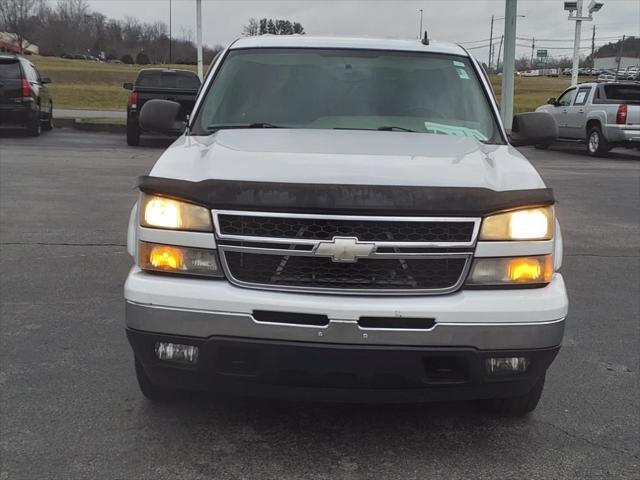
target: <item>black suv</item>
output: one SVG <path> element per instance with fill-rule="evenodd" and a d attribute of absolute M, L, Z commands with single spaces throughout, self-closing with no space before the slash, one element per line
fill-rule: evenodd
<path fill-rule="evenodd" d="M 196 96 L 201 84 L 199 77 L 193 71 L 153 68 L 140 70 L 135 83 L 124 83 L 123 88 L 131 91 L 129 97 L 127 108 L 127 143 L 131 146 L 138 146 L 141 132 L 138 120 L 139 113 L 146 102 L 153 99 L 161 99 L 174 101 L 180 103 L 183 115 L 189 115 L 195 103 Z"/>
<path fill-rule="evenodd" d="M 24 125 L 31 136 L 39 136 L 42 130 L 51 130 L 53 126 L 53 103 L 46 85 L 52 81 L 48 78 L 42 78 L 33 64 L 24 58 L 14 55 L 0 55 L 0 125 Z"/>

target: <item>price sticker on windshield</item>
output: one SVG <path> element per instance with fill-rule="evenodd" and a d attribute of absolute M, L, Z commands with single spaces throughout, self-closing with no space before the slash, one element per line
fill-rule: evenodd
<path fill-rule="evenodd" d="M 461 68 L 456 68 L 459 78 L 464 79 L 469 79 L 469 75 L 467 73 L 465 69 Z"/>

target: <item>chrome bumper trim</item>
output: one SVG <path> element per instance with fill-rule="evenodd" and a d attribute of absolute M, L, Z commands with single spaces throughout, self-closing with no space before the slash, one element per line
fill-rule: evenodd
<path fill-rule="evenodd" d="M 325 327 L 258 322 L 250 314 L 179 309 L 126 302 L 126 326 L 136 330 L 164 334 L 206 338 L 214 335 L 246 338 L 342 344 L 417 346 L 472 347 L 483 350 L 500 349 L 524 349 L 554 347 L 560 344 L 564 332 L 565 318 L 544 322 L 480 323 L 440 323 L 428 330 L 382 329 L 368 329 L 360 327 L 357 322 L 334 319 Z"/>

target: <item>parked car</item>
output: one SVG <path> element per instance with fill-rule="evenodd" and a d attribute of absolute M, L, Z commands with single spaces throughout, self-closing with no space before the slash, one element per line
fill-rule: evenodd
<path fill-rule="evenodd" d="M 124 83 L 122 87 L 130 91 L 127 107 L 127 121 L 126 132 L 127 144 L 131 146 L 139 145 L 141 130 L 138 120 L 140 110 L 147 101 L 153 99 L 164 99 L 178 102 L 181 106 L 184 114 L 189 114 L 194 105 L 197 92 L 200 86 L 200 80 L 194 72 L 187 70 L 181 70 L 151 68 L 140 70 L 134 83 Z"/>
<path fill-rule="evenodd" d="M 28 60 L 20 56 L 0 54 L 0 126 L 15 125 L 23 125 L 30 136 L 39 136 L 42 130 L 51 130 L 53 126 L 53 103 L 47 85 L 52 81 L 48 78 L 42 77 L 35 66 Z"/>
<path fill-rule="evenodd" d="M 597 78 L 597 82 L 607 82 L 614 81 L 616 80 L 615 75 L 615 71 L 604 70 L 599 74 Z"/>
<path fill-rule="evenodd" d="M 226 49 L 208 74 L 188 121 L 179 102 L 148 100 L 139 115 L 142 128 L 163 133 L 184 132 L 139 182 L 140 198 L 131 212 L 127 244 L 135 263 L 125 283 L 127 334 L 135 355 L 136 374 L 143 394 L 157 400 L 177 389 L 209 390 L 313 400 L 406 401 L 473 399 L 497 412 L 525 414 L 535 408 L 543 389 L 545 373 L 560 348 L 568 302 L 561 273 L 562 235 L 554 213 L 554 196 L 525 157 L 511 146 L 550 142 L 558 136 L 555 121 L 545 112 L 516 115 L 510 136 L 504 131 L 489 82 L 476 59 L 458 45 L 431 41 L 295 36 L 264 36 L 239 39 Z"/>
<path fill-rule="evenodd" d="M 620 70 L 618 73 L 618 79 L 623 80 L 638 80 L 639 72 L 639 68 L 637 67 L 631 66 Z"/>
<path fill-rule="evenodd" d="M 632 147 L 640 147 L 640 83 L 628 82 L 607 82 L 605 83 L 585 83 L 570 87 L 561 94 L 559 98 L 550 98 L 546 104 L 537 108 L 535 112 L 547 112 L 555 117 L 559 129 L 559 140 L 582 141 L 586 143 L 588 155 L 603 156 L 612 148 L 617 146 Z M 551 144 L 541 144 L 539 148 L 546 148 Z"/>

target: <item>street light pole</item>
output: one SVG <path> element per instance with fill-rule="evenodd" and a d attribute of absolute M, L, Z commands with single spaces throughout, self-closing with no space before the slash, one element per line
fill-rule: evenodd
<path fill-rule="evenodd" d="M 581 38 L 582 8 L 583 0 L 577 0 L 577 8 L 576 12 L 574 44 L 573 56 L 572 73 L 572 77 L 571 84 L 575 86 L 578 82 L 579 55 Z"/>
<path fill-rule="evenodd" d="M 169 0 L 169 64 L 173 63 L 172 62 L 172 0 Z"/>
<path fill-rule="evenodd" d="M 421 39 L 423 35 L 423 29 L 422 31 L 423 25 L 423 9 L 419 9 L 420 15 L 420 21 L 419 30 L 418 39 Z"/>
<path fill-rule="evenodd" d="M 593 20 L 592 14 L 600 10 L 603 5 L 603 1 L 591 0 L 591 1 L 588 7 L 589 16 L 583 16 L 583 0 L 578 0 L 576 1 L 564 1 L 564 9 L 570 12 L 568 19 L 576 22 L 575 27 L 575 31 L 573 55 L 572 76 L 572 85 L 576 85 L 578 81 L 579 58 L 581 35 L 581 27 L 582 21 L 589 21 Z"/>

